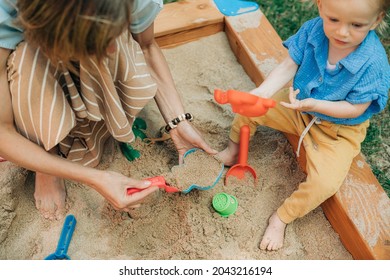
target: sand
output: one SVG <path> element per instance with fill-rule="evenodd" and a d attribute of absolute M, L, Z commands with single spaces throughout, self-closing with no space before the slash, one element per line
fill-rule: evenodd
<path fill-rule="evenodd" d="M 352 259 L 319 207 L 304 217 L 293 222 L 287 228 L 284 248 L 276 252 L 266 252 L 258 249 L 259 242 L 267 225 L 268 218 L 305 178 L 297 163 L 289 143 L 281 133 L 267 128 L 259 128 L 249 145 L 248 164 L 256 171 L 257 181 L 249 173 L 242 179 L 231 177 L 225 182 L 227 167 L 225 167 L 221 179 L 210 190 L 193 190 L 187 194 L 181 193 L 167 193 L 162 190 L 148 198 L 139 209 L 133 211 L 129 214 L 116 211 L 98 193 L 86 186 L 75 182 L 66 181 L 68 214 L 73 214 L 78 221 L 68 252 L 70 257 L 77 260 L 90 259 L 200 259 L 204 260 L 227 259 L 285 259 Z M 217 150 L 222 150 L 226 145 L 233 114 L 229 105 L 218 105 L 212 97 L 215 88 L 249 91 L 255 86 L 237 62 L 230 49 L 224 32 L 194 42 L 164 51 L 179 91 L 182 95 L 186 110 L 194 115 L 193 123 L 201 132 L 208 143 Z M 41 218 L 34 206 L 33 191 L 34 177 L 32 173 L 9 162 L 2 162 L 0 168 L 0 259 L 41 259 L 55 251 L 64 220 L 51 222 Z M 138 140 L 131 145 L 141 153 L 141 157 L 133 162 L 127 161 L 120 151 L 119 144 L 111 139 L 106 145 L 104 157 L 98 168 L 118 171 L 128 176 L 140 179 L 169 173 L 178 163 L 178 156 L 171 140 L 150 144 Z M 221 191 L 237 197 L 238 207 L 234 214 L 226 218 L 216 213 L 211 204 L 213 196 Z M 155 103 L 151 102 L 139 116 L 147 122 L 146 134 L 150 137 L 158 136 L 159 130 L 164 124 Z"/>

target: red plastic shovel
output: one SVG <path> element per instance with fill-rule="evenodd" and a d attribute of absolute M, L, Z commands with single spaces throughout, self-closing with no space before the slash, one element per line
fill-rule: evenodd
<path fill-rule="evenodd" d="M 157 186 L 160 188 L 164 189 L 167 193 L 171 193 L 180 192 L 180 190 L 176 187 L 170 186 L 170 185 L 166 183 L 165 178 L 162 176 L 155 176 L 157 177 L 153 177 L 145 179 L 151 182 L 151 186 Z M 134 188 L 130 188 L 128 189 L 127 190 L 127 194 L 130 195 L 141 191 L 145 189 Z"/>
<path fill-rule="evenodd" d="M 240 128 L 240 136 L 238 164 L 233 165 L 228 171 L 225 178 L 225 185 L 229 176 L 234 176 L 240 179 L 244 178 L 246 172 L 248 172 L 252 174 L 255 180 L 257 179 L 257 176 L 255 171 L 252 167 L 247 164 L 248 154 L 249 138 L 250 134 L 250 130 L 248 125 L 245 125 Z"/>

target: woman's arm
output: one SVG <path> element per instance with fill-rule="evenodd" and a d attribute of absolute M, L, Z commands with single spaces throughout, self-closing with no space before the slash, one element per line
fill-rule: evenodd
<path fill-rule="evenodd" d="M 185 112 L 180 96 L 176 88 L 169 68 L 166 60 L 154 37 L 154 26 L 153 24 L 143 32 L 138 34 L 133 34 L 134 39 L 139 43 L 143 51 L 147 63 L 151 72 L 151 74 L 157 84 L 158 88 L 155 98 L 157 105 L 166 123 L 177 117 Z M 171 137 L 179 153 L 179 162 L 181 163 L 185 152 L 190 148 L 197 147 L 202 149 L 211 154 L 218 153 L 213 149 L 203 140 L 201 136 L 192 126 L 188 121 L 181 121 L 175 129 L 170 130 Z"/>
<path fill-rule="evenodd" d="M 130 205 L 134 205 L 139 204 L 139 201 L 158 188 L 157 187 L 149 188 L 146 190 L 130 196 L 127 195 L 127 188 L 144 188 L 149 186 L 149 182 L 130 179 L 116 172 L 102 171 L 93 168 L 85 167 L 62 158 L 51 154 L 38 145 L 30 141 L 18 133 L 15 129 L 6 69 L 6 62 L 11 50 L 0 48 L 0 98 L 1 102 L 0 119 L 0 156 L 20 166 L 30 170 L 48 174 L 58 177 L 77 181 L 88 185 L 93 188 L 105 197 L 115 208 L 120 209 L 126 208 Z"/>
<path fill-rule="evenodd" d="M 133 34 L 134 39 L 138 42 L 143 52 L 150 71 L 153 78 L 156 82 L 158 86 L 158 90 L 155 99 L 164 119 L 167 123 L 176 117 L 184 113 L 184 109 L 179 95 L 175 86 L 173 78 L 165 58 L 154 37 L 154 26 L 153 24 L 143 32 L 138 34 Z"/>

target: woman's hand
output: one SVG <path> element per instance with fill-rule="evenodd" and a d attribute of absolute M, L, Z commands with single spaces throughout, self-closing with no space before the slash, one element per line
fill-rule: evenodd
<path fill-rule="evenodd" d="M 112 171 L 103 171 L 102 176 L 99 176 L 96 181 L 92 186 L 94 188 L 106 199 L 107 199 L 114 209 L 127 212 L 131 209 L 139 207 L 143 200 L 149 195 L 159 189 L 157 186 L 151 186 L 151 182 L 144 180 L 138 180 L 127 177 L 119 173 Z M 126 190 L 130 188 L 138 188 L 143 190 L 133 194 L 128 195 Z"/>
<path fill-rule="evenodd" d="M 209 154 L 217 154 L 218 152 L 210 147 L 204 140 L 201 136 L 199 132 L 187 121 L 183 121 L 178 124 L 178 126 L 170 131 L 171 138 L 173 141 L 179 154 L 179 164 L 183 164 L 183 159 L 185 152 L 192 148 L 199 148 L 203 150 Z"/>
<path fill-rule="evenodd" d="M 296 96 L 300 93 L 299 89 L 295 90 L 291 87 L 290 88 L 289 97 L 290 103 L 284 102 L 280 102 L 281 105 L 287 108 L 294 109 L 300 111 L 315 111 L 316 100 L 312 98 L 309 98 L 301 100 L 296 99 Z"/>

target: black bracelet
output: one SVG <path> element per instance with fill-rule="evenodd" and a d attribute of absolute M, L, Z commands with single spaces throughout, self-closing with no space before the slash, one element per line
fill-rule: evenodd
<path fill-rule="evenodd" d="M 182 121 L 186 120 L 191 121 L 193 120 L 193 118 L 192 114 L 188 113 L 184 113 L 186 114 L 182 114 L 170 121 L 165 127 L 165 130 L 168 134 L 170 130 L 176 128 L 178 124 Z"/>

